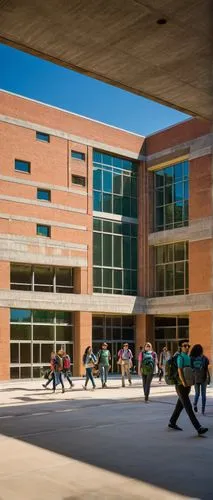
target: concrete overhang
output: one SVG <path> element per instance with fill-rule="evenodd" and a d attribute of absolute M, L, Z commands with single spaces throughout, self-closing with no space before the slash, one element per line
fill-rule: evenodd
<path fill-rule="evenodd" d="M 212 17 L 212 0 L 90 0 L 50 0 L 46 2 L 39 0 L 32 2 L 28 0 L 0 0 L 0 42 L 4 43 L 66 67 L 164 104 L 193 115 L 212 120 L 212 64 L 213 32 L 211 23 Z"/>

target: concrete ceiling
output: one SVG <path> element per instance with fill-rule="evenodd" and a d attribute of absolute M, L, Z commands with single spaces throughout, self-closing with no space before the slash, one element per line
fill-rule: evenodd
<path fill-rule="evenodd" d="M 48 0 L 0 0 L 0 41 L 40 57 L 135 93 L 152 99 L 190 114 L 212 119 L 212 65 L 213 31 L 211 22 L 212 14 L 212 0 Z M 166 19 L 166 24 L 157 24 L 158 19 Z"/>

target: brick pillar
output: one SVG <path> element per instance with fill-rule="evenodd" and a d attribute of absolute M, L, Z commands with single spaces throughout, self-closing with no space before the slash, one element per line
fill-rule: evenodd
<path fill-rule="evenodd" d="M 83 375 L 84 369 L 82 363 L 82 359 L 84 351 L 87 346 L 92 345 L 92 313 L 88 312 L 75 312 L 74 315 L 74 375 L 76 376 Z"/>
<path fill-rule="evenodd" d="M 211 339 L 212 317 L 212 311 L 198 311 L 189 313 L 189 333 L 191 346 L 198 343 L 202 345 L 204 349 L 204 352 L 212 363 L 211 356 Z"/>
<path fill-rule="evenodd" d="M 88 289 L 87 284 L 87 277 L 88 273 L 87 268 L 75 268 L 74 271 L 74 293 L 77 294 L 87 294 Z"/>
<path fill-rule="evenodd" d="M 10 262 L 2 261 L 0 261 L 0 289 L 10 289 Z"/>
<path fill-rule="evenodd" d="M 0 351 L 1 355 L 0 370 L 0 380 L 9 380 L 10 378 L 10 309 L 8 308 L 0 308 Z"/>
<path fill-rule="evenodd" d="M 136 315 L 136 352 L 138 352 L 140 346 L 144 346 L 145 342 L 150 341 L 153 345 L 154 343 L 154 335 L 153 320 L 153 316 L 148 315 L 144 314 L 138 314 L 140 315 Z"/>

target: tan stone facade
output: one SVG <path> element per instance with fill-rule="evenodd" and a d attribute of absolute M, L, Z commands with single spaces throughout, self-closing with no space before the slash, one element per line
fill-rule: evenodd
<path fill-rule="evenodd" d="M 11 347 L 10 310 L 55 311 L 66 311 L 72 313 L 72 331 L 74 375 L 82 374 L 82 357 L 85 347 L 93 343 L 93 317 L 103 316 L 107 332 L 107 318 L 134 316 L 134 349 L 136 357 L 139 348 L 148 338 L 155 346 L 155 317 L 188 317 L 190 342 L 203 343 L 207 355 L 212 356 L 212 304 L 213 300 L 212 281 L 212 137 L 210 123 L 192 119 L 146 138 L 5 92 L 1 92 L 0 110 L 1 134 L 0 203 L 0 337 L 1 355 L 0 380 L 8 380 L 12 368 L 14 378 L 18 372 L 22 378 L 30 365 L 32 377 L 39 365 L 48 363 L 45 352 L 48 347 L 48 336 L 41 344 L 36 340 L 35 355 L 31 352 L 29 363 L 27 348 L 22 344 Z M 137 221 L 138 233 L 138 296 L 93 294 L 93 149 L 138 161 L 138 217 Z M 186 156 L 189 163 L 189 223 L 184 227 L 156 232 L 153 223 L 153 171 L 175 162 Z M 156 297 L 154 271 L 156 246 L 177 242 L 188 241 L 189 283 L 189 294 Z M 18 266 L 28 266 L 25 271 L 32 274 L 34 281 L 36 266 L 43 266 L 54 274 L 52 289 L 44 290 L 33 282 L 33 290 L 11 284 L 11 271 Z M 64 268 L 73 270 L 73 293 L 50 293 L 57 290 L 57 274 Z M 14 170 L 15 160 L 30 162 L 30 173 Z M 38 226 L 48 226 L 52 232 L 48 238 L 37 234 Z M 51 192 L 51 201 L 38 199 L 38 189 Z M 36 131 L 49 135 L 49 142 L 36 140 Z M 83 161 L 75 158 L 71 155 L 72 150 L 83 154 Z M 85 186 L 74 183 L 75 176 L 85 179 Z M 54 321 L 54 336 L 60 329 L 56 314 Z M 19 372 L 15 371 L 17 355 L 19 359 Z M 24 361 L 20 364 L 22 347 Z M 61 342 L 55 337 L 56 348 Z M 28 321 L 28 331 L 34 327 Z M 71 344 L 66 336 L 67 347 Z M 112 220 L 120 220 L 113 216 Z"/>

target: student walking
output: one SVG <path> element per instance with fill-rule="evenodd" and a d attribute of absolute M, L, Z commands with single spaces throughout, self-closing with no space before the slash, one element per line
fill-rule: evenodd
<path fill-rule="evenodd" d="M 97 362 L 96 356 L 93 354 L 91 346 L 88 346 L 85 351 L 83 358 L 83 364 L 86 370 L 86 378 L 85 385 L 83 385 L 83 387 L 86 391 L 87 387 L 87 385 L 90 379 L 94 390 L 96 387 L 93 375 L 93 369 L 95 365 Z"/>
<path fill-rule="evenodd" d="M 159 383 L 161 383 L 162 379 L 165 375 L 165 366 L 167 361 L 171 358 L 171 354 L 168 350 L 166 346 L 164 346 L 160 354 L 159 361 Z"/>
<path fill-rule="evenodd" d="M 54 361 L 56 354 L 53 350 L 51 353 L 50 360 L 50 373 L 49 373 L 47 382 L 44 384 L 41 385 L 46 389 L 48 385 L 52 382 L 53 382 L 54 376 Z"/>
<path fill-rule="evenodd" d="M 142 376 L 143 387 L 145 399 L 145 402 L 148 402 L 149 398 L 150 391 L 152 379 L 154 374 L 156 371 L 157 363 L 158 361 L 156 352 L 153 351 L 151 343 L 147 342 L 144 347 L 143 351 L 139 354 L 139 364 Z"/>
<path fill-rule="evenodd" d="M 69 355 L 64 351 L 62 357 L 63 366 L 63 370 L 62 371 L 64 376 L 68 381 L 70 385 L 70 388 L 73 388 L 74 386 L 73 381 L 72 383 L 71 366 L 71 360 Z"/>
<path fill-rule="evenodd" d="M 97 357 L 99 366 L 100 376 L 101 376 L 102 388 L 107 388 L 107 384 L 108 374 L 110 366 L 111 354 L 109 350 L 108 349 L 108 344 L 104 342 L 101 346 L 101 348 L 98 352 Z"/>
<path fill-rule="evenodd" d="M 128 343 L 123 343 L 123 348 L 119 350 L 118 355 L 118 363 L 121 367 L 122 381 L 122 387 L 125 387 L 125 375 L 127 376 L 129 384 L 131 385 L 132 383 L 130 370 L 132 366 L 132 362 L 133 356 L 132 352 L 129 348 Z"/>
<path fill-rule="evenodd" d="M 192 424 L 195 428 L 199 435 L 205 434 L 208 430 L 208 428 L 202 427 L 196 417 L 191 404 L 189 397 L 190 392 L 192 383 L 191 378 L 191 374 L 192 370 L 191 365 L 191 359 L 189 355 L 189 350 L 190 346 L 188 340 L 181 340 L 179 343 L 179 352 L 176 357 L 177 368 L 178 370 L 177 382 L 175 386 L 178 397 L 177 403 L 169 422 L 168 427 L 175 430 L 182 431 L 182 429 L 177 425 L 177 421 L 184 407 L 190 419 Z"/>
<path fill-rule="evenodd" d="M 56 385 L 57 385 L 60 383 L 62 387 L 62 393 L 66 392 L 65 391 L 63 377 L 63 361 L 62 359 L 63 355 L 63 351 L 61 350 L 59 350 L 55 357 L 53 361 L 54 367 L 53 387 L 53 391 L 54 393 L 56 389 Z"/>
<path fill-rule="evenodd" d="M 195 377 L 195 391 L 194 406 L 194 410 L 197 414 L 198 409 L 197 406 L 201 391 L 202 405 L 202 414 L 205 415 L 206 399 L 206 394 L 207 384 L 210 383 L 210 376 L 208 367 L 209 365 L 209 360 L 203 353 L 203 348 L 199 343 L 193 346 L 190 354 L 192 367 Z"/>

